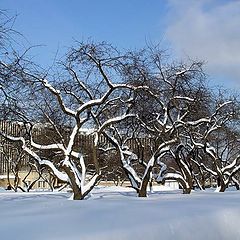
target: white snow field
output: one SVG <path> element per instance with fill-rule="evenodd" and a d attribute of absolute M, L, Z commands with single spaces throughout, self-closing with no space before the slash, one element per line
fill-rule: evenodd
<path fill-rule="evenodd" d="M 97 187 L 87 200 L 79 201 L 73 201 L 69 200 L 69 193 L 48 193 L 44 192 L 22 193 L 15 193 L 0 191 L 0 240 L 100 240 L 198 240 L 240 240 L 240 191 L 228 191 L 224 193 L 217 193 L 212 191 L 200 192 L 194 192 L 190 195 L 184 195 L 177 191 L 165 191 L 168 189 L 157 189 L 147 198 L 137 198 L 135 192 L 128 188 L 114 187 Z"/>

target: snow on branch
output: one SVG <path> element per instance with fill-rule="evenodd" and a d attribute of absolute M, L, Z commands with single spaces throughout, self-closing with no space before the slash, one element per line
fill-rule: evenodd
<path fill-rule="evenodd" d="M 63 144 L 58 143 L 54 144 L 42 145 L 44 144 L 38 144 L 33 141 L 32 136 L 31 138 L 31 146 L 40 150 L 60 150 L 64 152 L 65 152 L 66 149 L 64 148 Z"/>
<path fill-rule="evenodd" d="M 208 118 L 202 118 L 200 119 L 199 119 L 195 121 L 187 121 L 186 124 L 192 126 L 196 126 L 207 123 L 210 123 L 212 121 Z"/>
<path fill-rule="evenodd" d="M 216 172 L 209 168 L 204 165 L 206 164 L 201 163 L 200 165 L 204 170 L 208 172 L 214 176 L 218 176 L 217 172 Z"/>
<path fill-rule="evenodd" d="M 105 129 L 111 125 L 117 123 L 118 123 L 126 119 L 127 118 L 136 117 L 136 115 L 134 114 L 123 114 L 123 115 L 109 119 L 103 123 L 97 131 L 98 135 L 100 135 L 104 129 Z M 96 141 L 95 144 L 96 146 Z"/>
<path fill-rule="evenodd" d="M 75 113 L 77 112 L 73 111 L 65 106 L 63 99 L 62 99 L 60 91 L 55 89 L 46 79 L 42 79 L 44 80 L 41 80 L 42 84 L 53 94 L 56 96 L 59 104 L 64 113 L 68 114 L 66 115 L 74 116 L 77 114 Z"/>
<path fill-rule="evenodd" d="M 181 100 L 190 101 L 188 102 L 193 102 L 196 101 L 192 98 L 184 96 L 174 96 L 173 99 Z"/>
<path fill-rule="evenodd" d="M 238 155 L 234 161 L 225 167 L 222 168 L 222 172 L 225 173 L 223 172 L 229 171 L 236 167 L 240 167 L 240 160 L 239 162 L 240 158 L 240 155 Z"/>
<path fill-rule="evenodd" d="M 56 177 L 63 181 L 69 181 L 67 174 L 64 173 L 58 170 L 51 161 L 43 159 L 37 154 L 28 147 L 27 147 L 25 139 L 22 137 L 14 137 L 6 134 L 0 131 L 0 134 L 7 139 L 11 141 L 16 142 L 17 141 L 22 143 L 22 149 L 37 161 L 37 163 L 41 165 L 45 165 L 49 167 L 53 172 Z"/>
<path fill-rule="evenodd" d="M 234 103 L 231 101 L 227 101 L 223 103 L 218 106 L 216 110 L 216 113 L 221 109 L 227 105 Z"/>

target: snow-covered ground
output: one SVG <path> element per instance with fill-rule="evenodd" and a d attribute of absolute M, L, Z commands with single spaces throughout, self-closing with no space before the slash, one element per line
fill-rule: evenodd
<path fill-rule="evenodd" d="M 0 190 L 0 239 L 5 240 L 76 240 L 157 240 L 161 239 L 182 240 L 240 240 L 240 191 L 230 191 L 223 193 L 217 193 L 212 191 L 200 192 L 194 192 L 190 195 L 183 195 L 178 191 L 170 191 L 164 188 L 158 189 L 147 198 L 137 198 L 135 192 L 128 188 L 114 187 L 96 187 L 88 200 L 78 201 L 69 201 L 69 193 L 48 193 L 44 192 L 26 193 L 11 193 Z"/>

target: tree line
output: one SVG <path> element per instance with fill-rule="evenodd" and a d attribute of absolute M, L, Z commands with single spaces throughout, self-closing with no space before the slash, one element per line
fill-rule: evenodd
<path fill-rule="evenodd" d="M 170 60 L 167 55 L 159 46 L 147 46 L 140 50 L 122 51 L 105 42 L 97 43 L 93 41 L 75 43 L 61 59 L 48 69 L 43 69 L 29 58 L 29 49 L 20 54 L 11 47 L 12 31 L 8 24 L 11 19 L 1 23 L 0 34 L 0 119 L 22 122 L 25 127 L 25 134 L 13 135 L 1 129 L 0 135 L 11 142 L 19 144 L 22 150 L 37 165 L 46 167 L 54 176 L 70 185 L 73 192 L 73 199 L 84 199 L 108 170 L 117 174 L 118 168 L 122 170 L 139 197 L 147 197 L 147 186 L 153 181 L 160 183 L 170 179 L 177 180 L 185 193 L 189 194 L 195 185 L 200 189 L 204 189 L 208 178 L 213 177 L 217 182 L 217 190 L 223 192 L 232 183 L 239 189 L 240 156 L 239 99 L 238 93 L 230 94 L 223 89 L 211 90 L 207 83 L 207 77 L 203 69 L 204 62 L 193 60 L 185 62 Z M 93 137 L 93 146 L 91 150 L 91 168 L 88 168 L 83 149 L 76 144 L 80 131 Z M 140 141 L 136 142 L 141 149 L 148 148 L 148 155 L 143 156 L 141 152 L 130 147 L 129 142 L 133 139 L 150 138 L 149 144 L 145 147 Z M 46 134 L 40 142 L 32 134 L 40 125 L 51 127 L 52 134 Z M 99 141 L 103 135 L 107 141 L 103 142 Z"/>

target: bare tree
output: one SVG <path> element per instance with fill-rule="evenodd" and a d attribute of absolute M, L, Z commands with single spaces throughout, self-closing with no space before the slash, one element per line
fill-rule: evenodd
<path fill-rule="evenodd" d="M 16 142 L 21 145 L 23 152 L 31 157 L 37 165 L 48 167 L 50 172 L 73 188 L 73 199 L 83 199 L 92 189 L 99 180 L 103 169 L 107 170 L 106 166 L 101 166 L 98 154 L 102 135 L 109 140 L 103 152 L 113 151 L 117 152 L 121 167 L 140 197 L 147 197 L 147 187 L 153 177 L 162 182 L 168 179 L 174 179 L 180 182 L 184 193 L 190 193 L 195 181 L 201 186 L 199 175 L 203 180 L 206 173 L 217 177 L 222 187 L 221 192 L 230 181 L 238 182 L 237 175 L 239 171 L 239 158 L 238 153 L 223 161 L 215 145 L 219 142 L 215 132 L 224 127 L 231 116 L 229 112 L 222 114 L 222 110 L 230 102 L 223 101 L 216 107 L 209 102 L 209 92 L 206 88 L 202 62 L 192 61 L 188 63 L 164 61 L 164 52 L 152 47 L 139 51 L 123 53 L 105 43 L 96 44 L 92 43 L 77 43 L 76 47 L 70 49 L 64 60 L 53 66 L 53 70 L 43 71 L 28 59 L 25 52 L 21 54 L 12 53 L 10 57 L 0 58 L 0 69 L 1 113 L 4 118 L 24 121 L 25 135 L 12 135 L 1 129 L 0 134 L 9 141 Z M 144 158 L 134 149 L 129 148 L 128 141 L 148 136 L 155 144 L 150 143 L 151 154 Z M 79 145 L 79 139 L 82 131 L 88 129 L 85 134 L 93 137 L 93 144 L 87 163 L 83 148 Z M 46 132 L 41 140 L 35 136 L 39 128 Z M 155 166 L 160 172 L 158 176 L 153 176 L 152 171 Z M 230 141 L 226 150 L 218 148 L 225 152 L 222 156 L 230 152 Z M 174 163 L 175 167 L 165 165 L 165 161 Z M 137 146 L 142 147 L 140 140 Z M 111 173 L 116 170 L 112 168 Z"/>
<path fill-rule="evenodd" d="M 22 145 L 22 149 L 40 164 L 48 166 L 55 175 L 60 179 L 64 181 L 69 182 L 73 190 L 73 199 L 83 199 L 91 190 L 100 178 L 100 170 L 98 161 L 96 155 L 96 149 L 98 144 L 99 134 L 104 129 L 109 126 L 111 122 L 119 122 L 133 115 L 126 112 L 118 114 L 108 119 L 107 111 L 117 104 L 128 105 L 132 98 L 133 92 L 137 88 L 125 83 L 121 83 L 121 74 L 119 74 L 118 67 L 119 60 L 123 58 L 117 51 L 110 46 L 105 44 L 80 44 L 79 47 L 71 50 L 67 57 L 67 61 L 64 65 L 65 72 L 61 75 L 64 80 L 58 79 L 51 82 L 46 79 L 33 74 L 21 68 L 18 71 L 27 83 L 31 82 L 36 92 L 37 96 L 45 96 L 45 92 L 50 94 L 53 107 L 59 111 L 61 115 L 67 116 L 65 124 L 68 134 L 63 135 L 59 126 L 53 118 L 46 112 L 44 112 L 46 123 L 52 126 L 57 137 L 50 144 L 39 143 L 35 141 L 32 133 L 40 126 L 29 122 L 29 139 L 20 136 L 18 137 L 11 136 L 1 131 L 1 135 L 11 141 L 19 141 Z M 85 134 L 93 134 L 95 137 L 92 162 L 95 164 L 95 174 L 91 177 L 87 175 L 83 154 L 77 145 L 77 139 L 81 131 L 85 127 L 94 129 L 93 132 L 90 131 Z M 50 151 L 58 153 L 58 160 L 54 161 L 47 159 L 38 152 L 43 151 Z M 47 106 L 51 109 L 50 101 Z M 87 182 L 87 177 L 91 178 Z"/>
<path fill-rule="evenodd" d="M 25 157 L 23 152 L 21 148 L 18 144 L 13 144 L 8 141 L 5 139 L 1 139 L 1 141 L 0 146 L 1 144 L 0 154 L 1 158 L 0 162 L 1 166 L 5 166 L 5 168 L 1 169 L 2 173 L 6 173 L 8 184 L 7 189 L 12 189 L 16 192 L 18 191 L 20 182 L 19 172 L 23 169 L 25 161 L 24 159 Z M 14 178 L 13 182 L 12 184 L 11 177 L 13 174 Z"/>
<path fill-rule="evenodd" d="M 172 157 L 177 163 L 183 176 L 179 174 L 171 174 L 171 179 L 175 179 L 181 182 L 184 189 L 184 193 L 190 193 L 192 186 L 192 175 L 188 166 L 182 158 L 182 150 L 180 151 L 182 144 L 182 132 L 185 131 L 186 125 L 194 125 L 199 126 L 204 119 L 200 114 L 196 115 L 196 105 L 201 106 L 204 113 L 203 103 L 205 99 L 203 93 L 205 89 L 203 84 L 204 74 L 202 70 L 202 63 L 198 62 L 192 62 L 188 65 L 180 63 L 181 64 L 162 65 L 162 52 L 151 48 L 149 54 L 148 50 L 137 53 L 130 53 L 128 61 L 122 68 L 127 81 L 136 86 L 146 86 L 135 94 L 136 99 L 130 112 L 135 114 L 135 120 L 132 132 L 128 136 L 122 127 L 113 126 L 109 129 L 106 129 L 104 133 L 115 148 L 119 154 L 122 166 L 131 183 L 132 187 L 137 191 L 139 196 L 144 197 L 147 195 L 147 187 L 152 178 L 152 170 L 168 153 L 172 154 Z M 152 146 L 152 153 L 148 159 L 143 159 L 131 149 L 127 145 L 128 140 L 135 138 L 137 135 L 154 139 L 154 146 Z M 134 168 L 136 161 L 142 165 L 142 173 Z M 170 178 L 169 174 L 160 180 Z M 135 135 L 138 130 L 140 125 L 139 133 Z"/>

